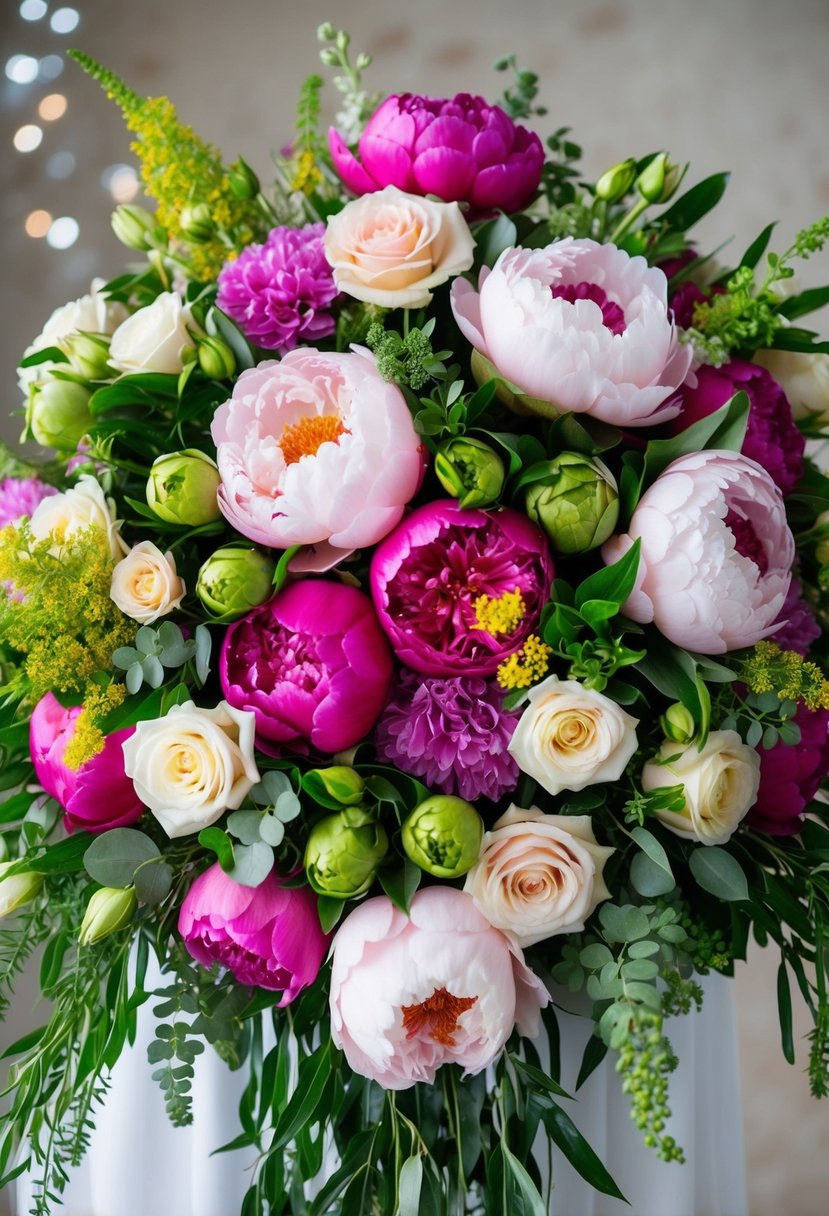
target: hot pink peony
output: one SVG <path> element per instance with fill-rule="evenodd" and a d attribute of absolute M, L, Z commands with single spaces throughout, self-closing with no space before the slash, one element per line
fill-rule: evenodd
<path fill-rule="evenodd" d="M 76 770 L 70 769 L 63 762 L 65 751 L 74 734 L 76 721 L 81 712 L 81 707 L 65 709 L 51 693 L 46 693 L 33 710 L 30 725 L 30 752 L 38 782 L 65 810 L 64 822 L 68 831 L 82 830 L 98 832 L 133 824 L 140 816 L 144 807 L 131 781 L 125 774 L 122 743 L 134 733 L 134 726 L 107 735 L 103 750 Z"/>
<path fill-rule="evenodd" d="M 787 524 L 782 494 L 767 472 L 752 460 L 731 451 L 706 451 L 684 456 L 668 466 L 641 498 L 632 516 L 628 533 L 611 538 L 602 548 L 602 557 L 609 564 L 619 560 L 637 538 L 641 538 L 641 555 L 635 590 L 622 609 L 626 615 L 641 623 L 651 622 L 675 644 L 706 654 L 716 654 L 752 645 L 772 633 L 789 588 L 796 546 Z"/>
<path fill-rule="evenodd" d="M 334 166 L 347 187 L 360 196 L 392 185 L 411 194 L 434 195 L 447 202 L 467 202 L 473 215 L 500 209 L 508 212 L 520 210 L 529 202 L 539 185 L 544 158 L 542 143 L 536 134 L 513 122 L 498 105 L 489 105 L 482 97 L 461 93 L 450 99 L 435 99 L 409 94 L 388 96 L 368 122 L 359 142 L 360 164 L 336 130 L 330 130 L 329 140 Z"/>
<path fill-rule="evenodd" d="M 190 954 L 206 968 L 217 963 L 231 972 L 241 984 L 284 992 L 278 1006 L 285 1007 L 316 978 L 327 949 L 327 939 L 320 928 L 316 897 L 307 887 L 287 888 L 273 872 L 255 888 L 240 885 L 226 875 L 217 862 L 193 881 L 179 913 L 178 929 Z"/>
<path fill-rule="evenodd" d="M 760 750 L 760 783 L 757 797 L 745 821 L 748 826 L 771 835 L 795 835 L 802 826 L 804 813 L 829 771 L 829 711 L 821 709 L 810 711 L 801 705 L 793 719 L 800 729 L 801 739 L 795 747 L 778 742 L 772 749 Z"/>
<path fill-rule="evenodd" d="M 218 408 L 212 426 L 222 483 L 219 489 L 219 507 L 234 528 L 257 543 L 276 548 L 327 543 L 340 553 L 376 543 L 394 527 L 419 485 L 423 470 L 422 451 L 404 396 L 396 386 L 383 380 L 371 359 L 355 353 L 336 354 L 301 348 L 290 352 L 279 362 L 267 361 L 242 373 L 235 385 L 232 398 Z"/>
<path fill-rule="evenodd" d="M 255 713 L 257 736 L 298 751 L 338 752 L 357 743 L 372 729 L 384 706 L 392 679 L 393 667 L 389 647 L 367 596 L 352 586 L 315 580 L 297 582 L 228 627 L 221 653 L 220 676 L 225 697 L 232 706 Z"/>
<path fill-rule="evenodd" d="M 492 270 L 482 269 L 477 292 L 466 280 L 456 278 L 451 291 L 452 307 L 463 334 L 509 383 L 522 393 L 561 412 L 584 412 L 621 427 L 650 426 L 676 416 L 679 406 L 671 398 L 688 374 L 694 354 L 689 346 L 681 346 L 667 308 L 667 281 L 663 272 L 611 245 L 567 237 L 540 249 L 511 248 L 502 253 Z"/>
<path fill-rule="evenodd" d="M 409 919 L 385 897 L 370 899 L 349 915 L 336 934 L 332 955 L 330 1002 L 332 1038 L 356 1073 L 375 1080 L 386 1089 L 405 1089 L 418 1082 L 433 1083 L 438 1068 L 445 1063 L 458 1063 L 468 1075 L 479 1073 L 497 1058 L 516 1024 L 520 1032 L 531 1037 L 539 1032 L 539 1012 L 550 999 L 542 984 L 525 965 L 521 951 L 483 917 L 467 894 L 444 885 L 422 889 L 413 897 Z"/>
<path fill-rule="evenodd" d="M 538 527 L 517 511 L 462 510 L 455 500 L 437 500 L 415 509 L 377 549 L 372 560 L 370 576 L 372 594 L 380 621 L 400 662 L 417 671 L 442 677 L 493 675 L 501 661 L 519 648 L 536 625 L 552 584 L 553 566 L 545 536 Z M 506 633 L 492 634 L 478 627 L 475 603 L 483 594 L 495 599 L 519 589 L 524 611 L 518 626 Z"/>

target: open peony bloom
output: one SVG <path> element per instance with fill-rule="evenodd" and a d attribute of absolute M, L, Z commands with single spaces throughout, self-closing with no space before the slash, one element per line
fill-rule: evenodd
<path fill-rule="evenodd" d="M 664 635 L 679 646 L 711 655 L 747 647 L 772 633 L 790 585 L 796 545 L 787 524 L 782 495 L 768 473 L 752 460 L 730 451 L 709 450 L 684 456 L 670 464 L 648 489 L 634 510 L 628 533 L 611 538 L 602 548 L 602 557 L 609 565 L 619 560 L 638 537 L 641 541 L 640 561 L 635 590 L 623 607 L 624 614 L 641 623 L 653 622 Z"/>
<path fill-rule="evenodd" d="M 542 984 L 524 963 L 520 950 L 483 917 L 467 894 L 443 885 L 419 890 L 413 898 L 408 918 L 384 896 L 368 900 L 344 919 L 333 944 L 330 998 L 332 1040 L 344 1051 L 351 1069 L 389 1089 L 405 1089 L 418 1082 L 433 1083 L 438 1068 L 445 1063 L 458 1063 L 468 1075 L 479 1073 L 498 1057 L 514 1027 L 531 1038 L 539 1032 L 539 1012 L 550 999 Z"/>
<path fill-rule="evenodd" d="M 103 750 L 75 770 L 67 767 L 62 759 L 73 736 L 81 706 L 65 709 L 51 693 L 46 693 L 33 710 L 30 725 L 30 752 L 38 782 L 65 810 L 64 822 L 67 830 L 103 831 L 132 824 L 140 817 L 144 806 L 131 781 L 125 774 L 122 745 L 134 732 L 134 727 L 117 731 L 106 737 Z"/>
<path fill-rule="evenodd" d="M 408 94 L 389 96 L 370 118 L 359 141 L 359 162 L 334 128 L 328 134 L 333 163 L 345 185 L 359 196 L 392 185 L 412 194 L 435 195 L 443 201 L 467 202 L 474 217 L 498 209 L 508 212 L 519 210 L 529 202 L 539 185 L 544 158 L 542 143 L 535 133 L 513 122 L 499 106 L 488 104 L 482 97 L 461 93 L 448 100 Z"/>
<path fill-rule="evenodd" d="M 492 270 L 481 269 L 478 292 L 463 278 L 452 284 L 452 308 L 462 333 L 495 370 L 524 396 L 516 405 L 520 412 L 556 413 L 584 412 L 620 427 L 652 426 L 675 416 L 680 408 L 671 398 L 688 374 L 693 357 L 691 346 L 680 346 L 667 306 L 667 279 L 662 271 L 612 245 L 566 237 L 540 249 L 510 248 L 502 253 Z"/>
<path fill-rule="evenodd" d="M 190 887 L 180 910 L 178 929 L 190 954 L 206 968 L 218 963 L 231 972 L 238 983 L 284 992 L 278 1006 L 285 1007 L 316 978 L 326 951 L 327 939 L 320 928 L 316 897 L 307 887 L 291 888 L 283 887 L 278 876 L 272 872 L 255 888 L 239 885 L 216 863 L 199 876 Z"/>
<path fill-rule="evenodd" d="M 397 386 L 383 380 L 371 359 L 355 353 L 336 354 L 301 348 L 290 352 L 279 362 L 267 361 L 242 373 L 234 387 L 232 398 L 218 408 L 211 428 L 222 482 L 218 493 L 219 507 L 232 526 L 249 539 L 273 548 L 327 543 L 339 553 L 374 544 L 393 528 L 420 484 L 423 467 L 421 448 L 406 401 Z"/>

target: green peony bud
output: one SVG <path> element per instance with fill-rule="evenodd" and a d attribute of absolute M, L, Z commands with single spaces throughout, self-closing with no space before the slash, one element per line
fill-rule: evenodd
<path fill-rule="evenodd" d="M 505 478 L 504 464 L 493 449 L 485 443 L 470 437 L 449 439 L 436 453 L 434 464 L 435 473 L 444 489 L 458 500 L 461 508 L 480 508 L 494 504 L 501 492 Z"/>
<path fill-rule="evenodd" d="M 79 946 L 88 946 L 121 929 L 131 922 L 137 903 L 135 889 L 132 885 L 124 889 L 102 887 L 91 896 L 84 915 L 78 939 Z"/>
<path fill-rule="evenodd" d="M 71 368 L 86 380 L 102 380 L 114 375 L 113 369 L 109 365 L 109 339 L 103 335 L 75 331 L 59 342 L 60 349 L 69 357 Z"/>
<path fill-rule="evenodd" d="M 179 216 L 179 229 L 182 236 L 187 240 L 193 243 L 204 243 L 214 238 L 216 231 L 216 227 L 211 215 L 210 209 L 205 202 L 183 207 Z"/>
<path fill-rule="evenodd" d="M 162 230 L 158 226 L 153 215 L 143 207 L 133 204 L 122 204 L 115 209 L 111 218 L 111 226 L 118 240 L 127 247 L 139 252 L 145 252 L 152 249 Z"/>
<path fill-rule="evenodd" d="M 639 176 L 636 183 L 640 194 L 649 203 L 665 203 L 672 197 L 684 176 L 687 166 L 682 167 L 670 161 L 666 153 L 660 153 L 649 163 Z"/>
<path fill-rule="evenodd" d="M 198 526 L 219 519 L 221 515 L 217 499 L 220 476 L 215 462 L 203 452 L 195 449 L 185 449 L 180 452 L 163 455 L 154 460 L 146 488 L 147 503 L 159 518 L 167 522 L 188 526 Z"/>
<path fill-rule="evenodd" d="M 73 453 L 89 429 L 93 420 L 89 409 L 90 391 L 83 385 L 73 381 L 52 378 L 47 381 L 31 386 L 26 416 L 27 428 L 37 443 L 64 453 Z"/>
<path fill-rule="evenodd" d="M 452 879 L 465 874 L 478 860 L 484 828 L 482 819 L 472 805 L 459 797 L 444 795 L 435 795 L 423 801 L 411 812 L 402 825 L 402 842 L 404 850 L 411 860 L 426 872 L 439 878 Z"/>
<path fill-rule="evenodd" d="M 204 562 L 199 571 L 196 586 L 196 594 L 206 610 L 213 619 L 225 623 L 236 619 L 267 600 L 273 594 L 273 577 L 276 567 L 272 559 L 254 548 L 227 546 L 217 550 Z"/>
<path fill-rule="evenodd" d="M 636 163 L 633 158 L 629 158 L 607 170 L 597 181 L 594 190 L 595 196 L 609 203 L 617 203 L 628 193 L 636 178 Z"/>
<path fill-rule="evenodd" d="M 258 177 L 251 167 L 240 156 L 228 171 L 228 179 L 231 190 L 235 197 L 242 200 L 250 200 L 256 198 L 260 191 L 260 182 Z"/>
<path fill-rule="evenodd" d="M 696 735 L 696 726 L 693 716 L 685 706 L 678 702 L 672 704 L 664 714 L 659 717 L 660 725 L 667 739 L 673 742 L 684 744 L 690 743 Z"/>
<path fill-rule="evenodd" d="M 39 891 L 43 883 L 43 875 L 30 871 L 25 871 L 6 877 L 7 872 L 16 862 L 2 861 L 0 865 L 0 917 L 8 915 L 30 901 Z"/>
<path fill-rule="evenodd" d="M 337 765 L 322 769 L 311 770 L 316 773 L 330 797 L 345 805 L 355 805 L 360 802 L 365 784 L 364 779 L 351 767 L 344 765 Z"/>
<path fill-rule="evenodd" d="M 619 509 L 617 485 L 611 472 L 600 460 L 576 453 L 563 452 L 549 462 L 546 474 L 527 487 L 525 503 L 528 516 L 542 527 L 556 552 L 568 555 L 584 553 L 604 543 L 612 533 L 618 519 Z"/>
<path fill-rule="evenodd" d="M 236 367 L 236 361 L 233 353 L 229 346 L 222 339 L 215 337 L 206 337 L 198 341 L 197 348 L 198 361 L 202 371 L 212 379 L 221 380 L 230 379 L 234 374 Z"/>
<path fill-rule="evenodd" d="M 365 893 L 372 884 L 378 867 L 388 849 L 388 838 L 384 829 L 364 807 L 357 805 L 327 817 L 317 823 L 311 831 L 305 851 L 304 864 L 309 883 L 318 894 L 340 899 L 355 898 Z"/>

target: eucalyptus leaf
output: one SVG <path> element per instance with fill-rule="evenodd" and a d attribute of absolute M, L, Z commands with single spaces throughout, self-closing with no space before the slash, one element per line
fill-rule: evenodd
<path fill-rule="evenodd" d="M 660 868 L 672 877 L 672 872 L 669 860 L 663 846 L 649 830 L 641 826 L 635 826 L 631 832 L 631 836 L 647 856 Z"/>
<path fill-rule="evenodd" d="M 698 846 L 691 851 L 689 863 L 691 872 L 698 883 L 703 889 L 719 898 L 729 901 L 745 900 L 749 898 L 747 879 L 741 866 L 735 857 L 724 849 L 717 846 Z"/>
<path fill-rule="evenodd" d="M 84 867 L 92 879 L 104 887 L 125 888 L 132 884 L 134 875 L 139 866 L 160 857 L 160 850 L 153 840 L 144 833 L 132 828 L 115 828 L 96 836 L 85 852 L 83 859 Z"/>
<path fill-rule="evenodd" d="M 200 623 L 196 628 L 194 637 L 195 645 L 196 676 L 200 684 L 204 686 L 210 671 L 210 661 L 212 645 L 212 636 L 209 629 L 204 623 Z"/>
<path fill-rule="evenodd" d="M 174 876 L 173 869 L 164 861 L 151 861 L 138 867 L 134 875 L 134 884 L 137 898 L 140 903 L 152 905 L 159 903 L 166 898 L 172 887 Z"/>
<path fill-rule="evenodd" d="M 257 887 L 266 878 L 273 868 L 275 862 L 272 847 L 261 841 L 250 845 L 240 845 L 234 849 L 234 865 L 226 872 L 233 880 L 244 886 L 251 887 Z"/>
<path fill-rule="evenodd" d="M 260 828 L 263 818 L 262 812 L 254 810 L 238 810 L 229 815 L 227 821 L 227 832 L 245 845 L 252 845 L 261 839 Z"/>
<path fill-rule="evenodd" d="M 270 846 L 277 847 L 281 844 L 285 836 L 285 829 L 283 821 L 275 815 L 267 814 L 261 816 L 259 828 L 261 839 Z"/>
<path fill-rule="evenodd" d="M 645 898 L 653 898 L 670 892 L 675 888 L 676 882 L 670 870 L 666 870 L 653 861 L 651 857 L 644 853 L 638 853 L 632 858 L 630 873 L 630 880 L 635 890 Z"/>
<path fill-rule="evenodd" d="M 423 1178 L 423 1168 L 420 1154 L 414 1154 L 405 1161 L 401 1168 L 398 1180 L 398 1206 L 396 1216 L 419 1216 L 420 1208 L 420 1196 Z"/>

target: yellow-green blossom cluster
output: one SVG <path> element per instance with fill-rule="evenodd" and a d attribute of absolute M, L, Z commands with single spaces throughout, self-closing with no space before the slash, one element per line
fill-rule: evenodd
<path fill-rule="evenodd" d="M 504 689 L 513 690 L 530 687 L 546 674 L 553 651 L 551 647 L 545 643 L 534 633 L 527 637 L 522 647 L 501 663 L 497 670 L 497 681 Z"/>
<path fill-rule="evenodd" d="M 754 647 L 752 652 L 740 665 L 737 677 L 756 693 L 775 692 L 781 700 L 789 700 L 804 704 L 809 710 L 829 709 L 829 683 L 818 665 L 805 659 L 795 651 L 783 649 L 772 641 L 761 641 Z"/>
<path fill-rule="evenodd" d="M 482 630 L 494 635 L 500 634 L 508 635 L 514 632 L 523 619 L 526 611 L 525 604 L 520 590 L 517 586 L 512 592 L 507 592 L 499 597 L 493 597 L 483 594 L 476 598 L 473 605 L 477 621 L 471 628 Z"/>
<path fill-rule="evenodd" d="M 76 770 L 101 751 L 105 743 L 105 737 L 100 725 L 106 715 L 123 703 L 127 693 L 125 685 L 118 683 L 110 683 L 102 686 L 93 683 L 89 687 L 83 702 L 83 710 L 76 720 L 74 732 L 63 756 L 63 762 L 68 768 Z"/>

